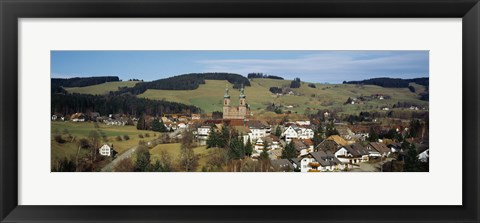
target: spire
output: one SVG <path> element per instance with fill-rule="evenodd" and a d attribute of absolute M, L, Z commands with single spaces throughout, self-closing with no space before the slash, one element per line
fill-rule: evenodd
<path fill-rule="evenodd" d="M 224 97 L 225 98 L 230 98 L 229 93 L 228 84 L 226 84 L 225 92 Z"/>
<path fill-rule="evenodd" d="M 245 98 L 246 97 L 244 92 L 243 83 L 241 86 L 240 92 L 240 96 L 239 97 L 241 98 Z"/>

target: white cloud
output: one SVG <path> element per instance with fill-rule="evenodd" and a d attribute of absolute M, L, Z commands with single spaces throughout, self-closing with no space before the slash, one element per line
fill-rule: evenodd
<path fill-rule="evenodd" d="M 282 76 L 289 79 L 297 76 L 304 80 L 319 82 L 340 82 L 344 80 L 358 80 L 382 76 L 406 78 L 428 76 L 428 52 L 424 51 L 324 51 L 297 58 L 275 59 L 237 59 L 215 60 L 208 60 L 196 61 L 205 67 L 205 71 L 221 71 L 239 73 L 245 75 L 252 72 L 262 72 L 268 74 Z"/>

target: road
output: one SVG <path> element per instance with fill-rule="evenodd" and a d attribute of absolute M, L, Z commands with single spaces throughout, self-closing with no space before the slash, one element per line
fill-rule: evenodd
<path fill-rule="evenodd" d="M 120 155 L 115 159 L 103 168 L 100 170 L 103 172 L 113 172 L 114 168 L 123 160 L 129 158 L 133 155 L 137 148 L 137 146 L 134 146 L 126 151 Z"/>
<path fill-rule="evenodd" d="M 135 152 L 138 146 L 134 146 L 115 158 L 114 160 L 101 169 L 101 172 L 113 172 L 116 166 L 123 160 L 131 157 Z M 180 134 L 185 130 L 181 129 L 178 129 L 173 132 L 169 133 L 168 132 L 170 138 L 178 137 L 176 136 Z M 156 141 L 154 140 L 150 141 L 146 143 L 149 144 L 153 141 Z"/>

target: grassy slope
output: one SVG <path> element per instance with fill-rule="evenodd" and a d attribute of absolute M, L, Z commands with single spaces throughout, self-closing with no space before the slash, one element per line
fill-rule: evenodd
<path fill-rule="evenodd" d="M 397 102 L 408 102 L 428 106 L 428 102 L 419 100 L 418 94 L 424 91 L 425 87 L 411 83 L 415 87 L 418 92 L 412 93 L 406 88 L 387 88 L 371 85 L 367 85 L 360 87 L 355 85 L 335 84 L 315 84 L 317 88 L 312 88 L 308 87 L 308 83 L 302 83 L 301 87 L 297 89 L 293 89 L 296 95 L 286 95 L 278 97 L 272 94 L 269 90 L 270 87 L 276 87 L 289 86 L 291 80 L 258 79 L 254 79 L 250 81 L 252 86 L 245 89 L 247 100 L 251 107 L 254 115 L 269 115 L 270 113 L 265 111 L 265 107 L 269 104 L 273 103 L 284 106 L 294 106 L 294 108 L 282 108 L 288 110 L 302 114 L 309 108 L 314 110 L 321 109 L 330 109 L 341 108 L 344 113 L 357 113 L 360 111 L 365 111 L 374 110 L 379 111 L 381 107 L 386 106 L 390 107 Z M 144 93 L 138 96 L 151 99 L 164 100 L 178 102 L 198 106 L 208 113 L 222 110 L 222 103 L 225 86 L 233 86 L 226 81 L 214 80 L 206 80 L 206 85 L 200 85 L 198 89 L 192 90 L 148 90 Z M 389 95 L 393 98 L 389 100 L 378 100 L 370 101 L 363 105 L 344 105 L 344 103 L 349 97 L 368 96 L 373 94 L 382 94 Z M 98 85 L 82 88 L 75 89 L 74 91 L 94 94 L 103 88 Z M 232 105 L 238 105 L 238 99 L 239 91 L 234 89 L 230 89 L 231 101 Z"/>
<path fill-rule="evenodd" d="M 361 110 L 378 110 L 383 106 L 391 106 L 399 101 L 404 102 L 409 102 L 428 106 L 428 102 L 422 101 L 418 99 L 418 93 L 424 89 L 420 86 L 416 86 L 417 93 L 411 93 L 408 89 L 384 88 L 378 86 L 368 85 L 360 88 L 354 85 L 334 84 L 316 84 L 316 88 L 312 88 L 308 87 L 307 83 L 303 83 L 299 89 L 292 89 L 297 95 L 286 95 L 278 97 L 269 92 L 269 87 L 280 87 L 289 85 L 291 81 L 285 80 L 257 79 L 251 81 L 252 86 L 246 88 L 247 101 L 251 106 L 254 113 L 262 113 L 267 104 L 273 103 L 286 106 L 290 105 L 295 107 L 289 110 L 293 112 L 303 113 L 307 108 L 318 109 L 331 109 L 336 107 L 340 107 L 347 113 L 356 113 Z M 222 111 L 222 98 L 225 86 L 228 81 L 207 80 L 205 85 L 201 85 L 197 90 L 182 90 L 178 91 L 160 90 L 149 90 L 138 96 L 153 99 L 162 99 L 195 105 L 207 112 L 218 111 Z M 350 105 L 344 106 L 343 104 L 349 97 L 368 96 L 374 94 L 382 94 L 389 95 L 393 98 L 389 100 L 379 100 L 371 101 L 364 105 Z M 238 91 L 233 89 L 229 91 L 232 99 L 232 104 L 238 104 Z M 333 105 L 324 106 L 328 101 Z"/>
<path fill-rule="evenodd" d="M 173 163 L 176 163 L 179 157 L 180 153 L 180 148 L 181 144 L 179 143 L 172 143 L 168 144 L 160 144 L 156 146 L 150 150 L 151 158 L 151 162 L 153 163 L 158 159 L 160 155 L 159 155 L 162 150 L 167 151 L 167 152 L 171 157 L 173 161 Z M 202 166 L 204 166 L 207 160 L 207 156 L 208 150 L 205 146 L 200 146 L 193 149 L 195 154 L 200 156 L 199 157 L 199 166 L 197 169 L 197 171 L 201 170 Z"/>
<path fill-rule="evenodd" d="M 88 138 L 89 132 L 98 130 L 94 128 L 94 123 L 84 122 L 85 123 L 64 122 L 56 121 L 51 123 L 51 147 L 52 163 L 54 163 L 58 160 L 65 158 L 70 158 L 76 156 L 78 148 L 78 140 L 82 138 Z M 100 123 L 99 130 L 107 134 L 108 142 L 101 140 L 102 143 L 114 144 L 114 147 L 117 152 L 121 153 L 134 146 L 137 145 L 140 140 L 148 141 L 154 139 L 154 132 L 150 131 L 137 130 L 135 126 L 108 126 Z M 53 137 L 58 130 L 61 134 L 65 129 L 77 140 L 77 142 L 67 142 L 63 144 L 60 144 L 53 140 Z M 131 138 L 126 141 L 115 141 L 116 136 L 122 136 L 127 135 Z M 146 137 L 142 139 L 138 137 L 139 134 L 143 134 L 149 133 L 150 137 Z M 87 150 L 81 150 L 81 154 L 86 154 Z M 67 134 L 62 134 L 63 138 L 66 138 Z"/>
<path fill-rule="evenodd" d="M 96 85 L 89 86 L 83 87 L 78 87 L 66 88 L 67 91 L 71 93 L 92 94 L 100 95 L 105 94 L 106 94 L 111 91 L 117 91 L 119 87 L 133 87 L 139 81 L 121 81 L 117 82 L 109 82 Z"/>

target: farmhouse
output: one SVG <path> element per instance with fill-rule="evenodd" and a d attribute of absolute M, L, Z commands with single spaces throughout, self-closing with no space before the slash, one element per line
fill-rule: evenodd
<path fill-rule="evenodd" d="M 342 162 L 348 164 L 357 164 L 361 162 L 365 162 L 369 160 L 369 154 L 368 150 L 359 143 L 354 143 L 356 144 L 347 145 L 343 146 L 338 150 L 335 152 L 335 157 L 336 157 Z"/>
<path fill-rule="evenodd" d="M 312 172 L 329 171 L 342 170 L 346 167 L 345 166 L 340 160 L 336 158 L 334 154 L 330 152 L 319 151 L 317 152 L 312 152 L 308 154 L 309 155 L 301 159 L 301 172 Z"/>
<path fill-rule="evenodd" d="M 118 153 L 113 149 L 113 145 L 112 143 L 111 148 L 108 144 L 104 144 L 103 146 L 99 148 L 99 154 L 103 156 L 109 156 L 113 157 Z"/>
<path fill-rule="evenodd" d="M 82 113 L 77 113 L 73 114 L 70 118 L 73 122 L 84 122 L 86 118 L 86 116 Z"/>

